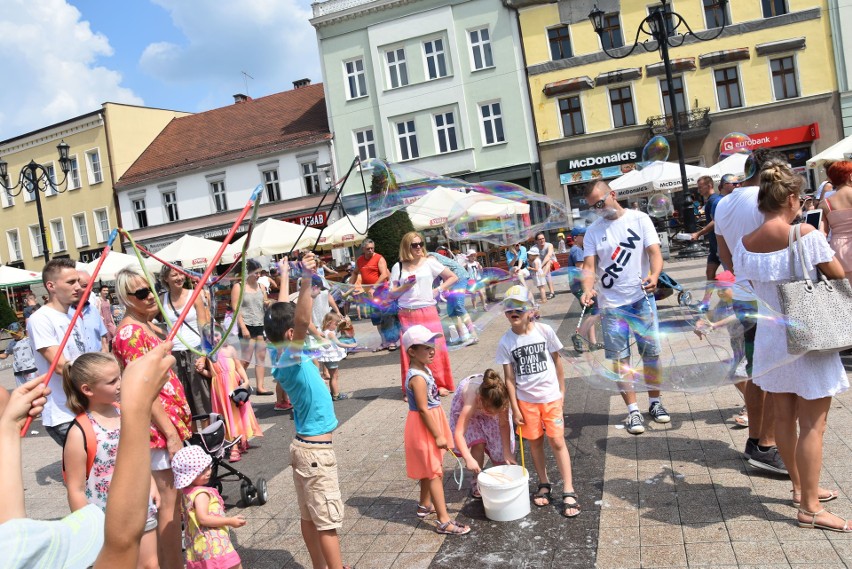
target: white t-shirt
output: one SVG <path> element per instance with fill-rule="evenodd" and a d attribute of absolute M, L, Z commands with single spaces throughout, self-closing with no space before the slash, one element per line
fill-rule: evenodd
<path fill-rule="evenodd" d="M 37 350 L 53 346 L 59 346 L 70 324 L 71 320 L 67 313 L 60 312 L 49 306 L 44 306 L 31 315 L 27 322 L 27 331 L 29 339 L 32 344 L 37 370 L 39 375 L 46 373 L 51 363 Z M 42 423 L 46 426 L 55 426 L 74 420 L 76 415 L 66 407 L 66 397 L 62 385 L 62 376 L 54 371 L 48 383 L 51 390 L 42 413 Z M 86 351 L 82 319 L 77 319 L 73 331 L 63 351 L 66 361 L 72 361 Z"/>
<path fill-rule="evenodd" d="M 425 262 L 412 273 L 403 269 L 401 263 L 394 264 L 391 271 L 391 280 L 394 286 L 398 286 L 413 273 L 416 277 L 416 284 L 399 297 L 398 301 L 400 308 L 415 309 L 436 305 L 436 301 L 433 295 L 433 281 L 444 271 L 444 266 L 434 258 L 428 257 Z"/>
<path fill-rule="evenodd" d="M 765 215 L 757 209 L 758 186 L 749 186 L 738 188 L 718 202 L 714 215 L 715 229 L 716 234 L 723 237 L 732 257 L 736 248 L 742 237 L 754 231 L 763 224 Z M 735 300 L 750 301 L 754 300 L 750 282 L 739 274 L 734 266 L 734 271 L 736 278 L 736 285 L 733 290 L 733 296 Z"/>
<path fill-rule="evenodd" d="M 551 327 L 541 323 L 535 323 L 530 331 L 520 336 L 510 329 L 504 334 L 499 343 L 496 358 L 496 364 L 511 364 L 514 370 L 517 399 L 530 403 L 547 403 L 558 400 L 561 396 L 555 365 L 551 354 L 562 349 L 562 344 Z"/>
<path fill-rule="evenodd" d="M 651 246 L 660 244 L 660 239 L 649 216 L 637 210 L 627 209 L 619 218 L 611 220 L 600 218 L 590 225 L 585 235 L 583 250 L 584 257 L 597 256 L 597 270 L 598 282 L 596 286 L 599 306 L 606 308 L 618 307 L 631 304 L 645 297 L 641 283 L 650 272 L 650 262 L 646 249 Z"/>

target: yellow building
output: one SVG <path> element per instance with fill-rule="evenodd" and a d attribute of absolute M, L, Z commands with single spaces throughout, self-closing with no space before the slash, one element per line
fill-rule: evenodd
<path fill-rule="evenodd" d="M 84 262 L 92 260 L 104 247 L 110 231 L 118 225 L 119 216 L 116 211 L 113 184 L 130 166 L 171 119 L 188 113 L 111 103 L 105 103 L 101 109 L 25 134 L 0 142 L 0 157 L 8 163 L 8 175 L 12 186 L 19 183 L 21 173 L 30 160 L 42 165 L 58 186 L 58 192 L 49 188 L 44 192 L 27 191 L 25 183 L 8 193 L 0 190 L 0 263 L 40 272 L 45 264 L 41 235 L 42 230 L 47 232 L 48 258 L 67 257 Z M 62 141 L 69 145 L 70 170 L 65 181 L 60 167 L 57 146 Z M 38 210 L 39 204 L 42 210 L 40 224 Z M 117 241 L 113 248 L 121 247 Z"/>
<path fill-rule="evenodd" d="M 723 11 L 718 0 L 675 0 L 668 5 L 700 36 L 713 37 L 725 17 L 727 25 L 719 39 L 703 42 L 677 35 L 687 31 L 682 24 L 673 32 L 670 51 L 677 108 L 683 131 L 685 162 L 708 167 L 718 161 L 720 141 L 733 132 L 748 134 L 755 145 L 775 147 L 786 153 L 791 163 L 803 170 L 806 159 L 842 138 L 830 28 L 825 0 L 735 0 Z M 613 179 L 640 161 L 643 146 L 656 133 L 667 137 L 671 147 L 670 161 L 677 159 L 665 72 L 658 49 L 646 52 L 642 45 L 623 59 L 612 59 L 603 50 L 604 41 L 611 54 L 624 55 L 633 47 L 640 21 L 662 5 L 658 0 L 596 0 L 604 14 L 604 32 L 599 39 L 588 18 L 593 1 L 506 0 L 518 9 L 545 186 L 548 196 L 566 201 L 573 208 L 586 209 L 581 190 L 589 179 Z M 640 33 L 639 41 L 651 39 Z"/>

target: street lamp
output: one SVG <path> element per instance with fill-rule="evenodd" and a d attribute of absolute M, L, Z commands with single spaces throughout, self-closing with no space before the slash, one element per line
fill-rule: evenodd
<path fill-rule="evenodd" d="M 640 22 L 632 47 L 623 54 L 614 53 L 606 47 L 606 42 L 601 42 L 603 50 L 609 58 L 620 59 L 628 57 L 640 46 L 646 53 L 659 49 L 664 68 L 668 89 L 669 106 L 672 114 L 672 122 L 680 169 L 682 187 L 685 197 L 682 215 L 685 231 L 689 233 L 695 232 L 695 218 L 692 206 L 694 199 L 688 188 L 681 128 L 678 112 L 668 47 L 682 46 L 687 37 L 691 36 L 699 41 L 712 41 L 721 36 L 727 23 L 727 10 L 728 0 L 718 0 L 718 6 L 722 12 L 721 27 L 709 37 L 695 33 L 681 15 L 670 10 L 668 0 L 660 0 L 660 7 L 651 13 Z M 591 22 L 595 32 L 603 41 L 605 13 L 595 5 L 588 17 Z M 682 26 L 686 28 L 686 32 L 679 34 L 678 29 Z M 643 34 L 649 38 L 642 41 L 638 38 Z"/>
<path fill-rule="evenodd" d="M 52 178 L 51 172 L 43 165 L 37 163 L 33 160 L 23 167 L 18 177 L 18 181 L 14 186 L 10 186 L 10 181 L 8 173 L 8 163 L 0 157 L 0 184 L 10 197 L 19 195 L 24 191 L 30 192 L 34 197 L 36 204 L 39 224 L 41 231 L 41 239 L 45 265 L 49 260 L 49 254 L 46 235 L 47 229 L 44 224 L 43 214 L 40 196 L 40 192 L 46 192 L 50 189 L 57 192 L 63 192 L 59 188 L 67 183 L 67 175 L 71 166 L 71 161 L 69 157 L 69 145 L 62 140 L 57 146 L 59 154 L 59 164 L 64 176 L 62 181 L 57 183 Z"/>

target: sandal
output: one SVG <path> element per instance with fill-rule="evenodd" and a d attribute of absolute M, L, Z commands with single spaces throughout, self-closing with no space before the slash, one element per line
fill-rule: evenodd
<path fill-rule="evenodd" d="M 387 349 L 391 352 L 396 351 L 398 348 L 397 344 L 394 343 L 387 347 Z"/>
<path fill-rule="evenodd" d="M 837 528 L 818 523 L 816 521 L 816 517 L 820 514 L 826 512 L 826 509 L 822 509 L 817 512 L 811 512 L 802 509 L 798 509 L 798 513 L 812 517 L 811 522 L 804 522 L 797 519 L 798 525 L 803 528 L 818 529 L 843 533 L 852 533 L 852 528 L 849 520 L 843 520 L 845 525 L 841 528 Z"/>
<path fill-rule="evenodd" d="M 552 501 L 552 484 L 548 483 L 539 483 L 536 492 L 532 495 L 533 503 L 536 507 L 544 507 L 550 505 Z M 541 499 L 545 500 L 545 503 L 540 504 L 535 501 L 537 499 Z M 545 489 L 544 493 L 540 492 Z"/>
<path fill-rule="evenodd" d="M 835 490 L 827 490 L 828 494 L 820 494 L 818 498 L 820 503 L 825 503 L 834 500 L 839 497 L 839 492 Z M 798 501 L 796 498 L 795 490 L 791 490 L 791 493 L 793 493 L 793 497 L 792 502 L 793 506 L 797 508 L 800 507 L 800 496 Z"/>
<path fill-rule="evenodd" d="M 482 498 L 481 493 L 479 489 L 477 480 L 473 480 L 471 484 L 470 497 L 475 500 L 481 500 Z"/>
<path fill-rule="evenodd" d="M 470 527 L 459 523 L 455 520 L 449 520 L 448 522 L 442 523 L 438 523 L 436 526 L 436 531 L 438 534 L 457 535 L 464 535 L 470 532 Z"/>
<path fill-rule="evenodd" d="M 744 428 L 749 426 L 749 421 L 747 411 L 745 407 L 743 407 L 739 414 L 734 417 L 735 424 L 739 427 Z"/>
<path fill-rule="evenodd" d="M 428 507 L 418 504 L 416 515 L 418 518 L 423 519 L 430 515 L 435 513 L 436 511 L 433 505 L 431 505 Z"/>
<path fill-rule="evenodd" d="M 341 393 L 336 394 L 332 394 L 331 397 L 333 401 L 337 401 L 349 399 L 349 395 L 346 394 L 341 392 Z"/>
<path fill-rule="evenodd" d="M 566 492 L 562 494 L 562 508 L 560 513 L 563 517 L 570 518 L 578 516 L 581 512 L 579 504 L 577 500 L 577 496 L 575 492 Z M 566 512 L 571 509 L 577 510 L 577 513 L 571 515 Z M 571 502 L 565 501 L 567 500 L 571 500 Z"/>
<path fill-rule="evenodd" d="M 232 447 L 228 461 L 231 463 L 237 462 L 241 460 L 241 454 L 239 450 L 235 447 Z"/>

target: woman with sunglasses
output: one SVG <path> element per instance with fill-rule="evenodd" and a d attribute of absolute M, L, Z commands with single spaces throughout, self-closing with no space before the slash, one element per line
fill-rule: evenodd
<path fill-rule="evenodd" d="M 150 428 L 151 470 L 161 498 L 158 514 L 159 565 L 162 569 L 182 568 L 184 563 L 181 544 L 181 523 L 180 504 L 171 469 L 171 459 L 191 435 L 191 414 L 183 388 L 174 370 L 170 368 L 169 376 L 152 408 L 152 424 Z M 126 307 L 125 316 L 119 323 L 113 345 L 113 352 L 123 368 L 161 344 L 166 332 L 151 322 L 159 312 L 154 293 L 145 277 L 137 267 L 129 266 L 116 273 L 116 293 L 120 303 Z"/>
<path fill-rule="evenodd" d="M 269 302 L 266 291 L 258 282 L 261 271 L 261 264 L 253 259 L 249 259 L 246 264 L 247 273 L 245 283 L 245 290 L 240 304 L 240 296 L 241 284 L 236 281 L 232 284 L 231 297 L 231 304 L 237 311 L 237 322 L 243 346 L 242 356 L 243 360 L 243 365 L 247 370 L 253 354 L 255 360 L 256 395 L 272 395 L 273 391 L 264 390 L 266 350 L 266 345 L 263 333 L 264 312 Z"/>
<path fill-rule="evenodd" d="M 439 294 L 450 289 L 458 279 L 451 270 L 427 255 L 424 239 L 418 232 L 409 232 L 404 235 L 400 243 L 399 256 L 400 261 L 392 266 L 390 280 L 391 284 L 390 295 L 398 301 L 399 309 L 398 316 L 402 334 L 414 325 L 423 325 L 433 333 L 443 334 L 443 330 L 436 306 L 436 299 Z M 444 396 L 453 391 L 455 387 L 444 337 L 440 335 L 435 341 L 436 351 L 434 359 L 430 367 L 439 390 L 439 395 Z M 405 350 L 400 350 L 401 360 L 401 377 L 404 400 L 405 389 L 404 384 L 409 366 L 409 359 Z M 435 279 L 440 279 L 440 284 L 433 289 Z"/>

